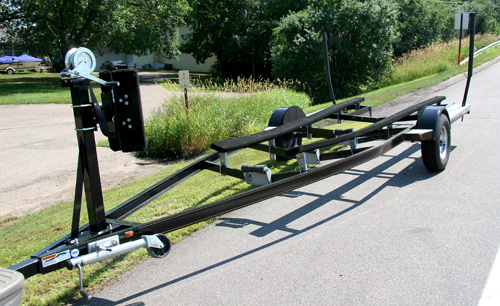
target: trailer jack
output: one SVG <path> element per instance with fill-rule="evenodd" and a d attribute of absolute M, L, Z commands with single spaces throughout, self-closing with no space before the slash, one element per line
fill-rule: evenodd
<path fill-rule="evenodd" d="M 165 257 L 169 253 L 171 246 L 169 238 L 163 234 L 158 234 L 156 235 L 152 235 L 144 236 L 140 239 L 119 245 L 119 240 L 118 236 L 115 236 L 104 239 L 88 245 L 89 250 L 93 249 L 98 251 L 85 255 L 72 258 L 67 261 L 68 265 L 68 269 L 72 270 L 76 267 L 79 271 L 79 276 L 80 292 L 86 299 L 90 300 L 93 297 L 83 289 L 82 266 L 98 262 L 103 262 L 114 257 L 130 252 L 143 247 L 147 248 L 148 252 L 152 257 L 157 258 Z"/>

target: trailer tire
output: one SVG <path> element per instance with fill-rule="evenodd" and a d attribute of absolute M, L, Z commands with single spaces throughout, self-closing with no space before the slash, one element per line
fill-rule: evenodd
<path fill-rule="evenodd" d="M 271 116 L 268 126 L 270 127 L 272 126 L 277 127 L 296 120 L 306 117 L 305 113 L 303 111 L 300 107 L 294 106 L 289 107 L 281 107 L 275 110 Z M 302 145 L 302 138 L 296 136 L 292 134 L 288 134 L 275 138 L 275 146 L 279 148 L 288 149 L 298 146 Z M 292 159 L 284 156 L 277 155 L 275 160 L 282 161 L 286 161 Z"/>
<path fill-rule="evenodd" d="M 421 148 L 422 158 L 425 166 L 428 170 L 433 171 L 441 171 L 445 169 L 448 161 L 451 149 L 451 139 L 450 122 L 448 118 L 445 114 L 441 114 L 438 119 L 436 127 L 435 136 L 435 140 L 423 141 L 421 144 Z"/>
<path fill-rule="evenodd" d="M 8 75 L 12 75 L 14 72 L 14 70 L 13 69 L 9 69 L 6 71 Z"/>
<path fill-rule="evenodd" d="M 171 244 L 170 240 L 167 235 L 161 234 L 160 234 L 155 235 L 159 238 L 164 245 L 164 247 L 160 249 L 156 248 L 150 248 L 152 247 L 147 248 L 147 250 L 150 256 L 154 258 L 162 258 L 168 255 L 169 252 L 171 248 Z"/>

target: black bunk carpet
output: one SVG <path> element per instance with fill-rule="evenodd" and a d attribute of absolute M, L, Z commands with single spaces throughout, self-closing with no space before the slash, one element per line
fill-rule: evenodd
<path fill-rule="evenodd" d="M 223 153 L 243 148 L 266 141 L 267 141 L 292 132 L 300 128 L 309 126 L 314 123 L 326 118 L 338 112 L 355 104 L 361 103 L 365 98 L 354 98 L 339 104 L 337 104 L 306 117 L 269 130 L 245 136 L 212 143 L 211 148 Z"/>
<path fill-rule="evenodd" d="M 436 96 L 402 110 L 375 123 L 359 130 L 334 138 L 323 141 L 317 142 L 311 144 L 293 148 L 286 150 L 286 155 L 291 156 L 304 152 L 310 151 L 321 148 L 336 144 L 362 136 L 368 133 L 372 132 L 401 120 L 415 112 L 423 109 L 428 106 L 435 104 L 439 104 L 447 98 L 444 96 Z"/>

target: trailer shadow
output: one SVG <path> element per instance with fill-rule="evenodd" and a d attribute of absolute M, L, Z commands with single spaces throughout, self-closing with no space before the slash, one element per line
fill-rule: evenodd
<path fill-rule="evenodd" d="M 250 225 L 256 225 L 261 227 L 249 234 L 258 237 L 263 237 L 275 231 L 283 231 L 291 234 L 206 267 L 161 284 L 141 292 L 116 301 L 112 301 L 95 297 L 89 301 L 80 301 L 75 305 L 102 305 L 109 306 L 123 304 L 129 302 L 133 303 L 126 305 L 144 305 L 139 302 L 132 302 L 133 300 L 207 272 L 222 266 L 281 243 L 318 227 L 352 211 L 365 203 L 387 187 L 403 187 L 419 181 L 428 179 L 440 174 L 437 172 L 430 172 L 424 166 L 420 157 L 411 156 L 421 149 L 419 144 L 414 144 L 409 147 L 399 154 L 393 156 L 389 154 L 383 155 L 393 157 L 369 170 L 352 169 L 342 172 L 356 177 L 352 180 L 329 192 L 325 195 L 299 191 L 291 191 L 279 196 L 295 198 L 305 195 L 316 197 L 316 199 L 301 207 L 269 223 L 261 222 L 249 219 L 225 217 L 219 219 L 218 227 L 227 227 L 237 229 Z M 291 223 L 332 201 L 346 201 L 352 205 L 326 218 L 299 230 L 287 227 Z M 384 178 L 388 180 L 363 198 L 359 200 L 345 200 L 342 195 L 362 184 L 374 178 Z M 405 159 L 413 159 L 413 162 L 397 173 L 387 171 L 390 167 Z"/>
<path fill-rule="evenodd" d="M 225 193 L 231 195 L 246 191 L 260 187 L 255 185 L 249 185 L 244 181 L 246 180 L 236 179 L 233 178 L 234 182 L 227 185 L 226 187 L 220 188 L 202 198 L 195 203 L 192 207 L 198 207 L 202 205 L 210 203 L 213 199 L 213 198 Z M 265 165 L 272 169 L 276 166 L 280 168 L 279 172 L 283 173 L 284 172 L 298 171 L 298 166 L 296 162 L 291 164 L 287 164 L 287 161 L 283 162 L 268 160 L 263 160 L 255 164 L 261 165 Z"/>
<path fill-rule="evenodd" d="M 269 223 L 264 223 L 248 219 L 220 217 L 221 222 L 215 225 L 234 228 L 240 228 L 250 224 L 261 227 L 249 234 L 258 237 L 263 237 L 275 231 L 289 232 L 293 234 L 300 234 L 305 230 L 296 230 L 288 227 L 288 225 L 300 218 L 332 201 L 353 203 L 352 205 L 344 210 L 324 220 L 326 222 L 341 216 L 362 205 L 385 188 L 388 187 L 395 187 L 402 188 L 415 182 L 428 179 L 440 173 L 438 172 L 431 172 L 426 169 L 420 157 L 417 158 L 410 156 L 420 150 L 420 145 L 413 145 L 401 153 L 394 156 L 385 162 L 368 171 L 356 169 L 350 169 L 342 173 L 356 176 L 356 178 L 325 195 L 299 191 L 291 191 L 279 196 L 283 197 L 296 198 L 305 195 L 318 198 L 317 199 Z M 360 200 L 354 201 L 344 198 L 343 195 L 353 189 L 374 178 L 383 178 L 388 179 L 386 182 Z M 405 159 L 413 159 L 413 162 L 398 173 L 387 172 L 387 168 Z M 384 156 L 390 156 L 390 153 Z"/>

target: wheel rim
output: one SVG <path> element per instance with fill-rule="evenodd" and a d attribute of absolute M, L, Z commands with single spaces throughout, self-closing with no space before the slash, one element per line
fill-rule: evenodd
<path fill-rule="evenodd" d="M 441 130 L 439 142 L 440 157 L 441 159 L 445 159 L 448 153 L 448 148 L 449 144 L 448 139 L 448 133 L 447 129 L 443 126 L 442 128 L 441 126 Z"/>

